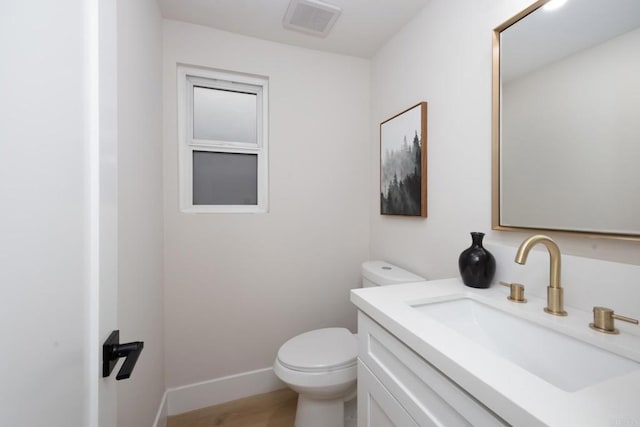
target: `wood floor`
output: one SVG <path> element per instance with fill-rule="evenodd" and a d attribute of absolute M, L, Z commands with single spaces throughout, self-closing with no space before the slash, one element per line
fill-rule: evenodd
<path fill-rule="evenodd" d="M 294 423 L 297 400 L 297 394 L 289 389 L 283 389 L 242 399 L 169 417 L 167 423 L 167 427 L 259 427 L 293 427 Z"/>

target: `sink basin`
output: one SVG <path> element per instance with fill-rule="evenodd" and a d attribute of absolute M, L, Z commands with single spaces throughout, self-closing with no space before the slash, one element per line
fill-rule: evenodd
<path fill-rule="evenodd" d="M 615 354 L 492 307 L 469 298 L 462 298 L 454 300 L 413 306 L 413 308 L 448 327 L 490 351 L 514 363 L 542 379 L 566 391 L 576 391 L 590 385 L 640 369 L 640 363 Z"/>

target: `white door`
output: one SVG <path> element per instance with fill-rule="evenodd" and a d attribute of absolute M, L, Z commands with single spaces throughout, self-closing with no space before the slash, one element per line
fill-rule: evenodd
<path fill-rule="evenodd" d="M 98 53 L 93 70 L 98 72 L 95 80 L 98 97 L 94 110 L 97 114 L 98 126 L 94 128 L 96 142 L 92 167 L 94 188 L 92 205 L 98 217 L 94 217 L 94 244 L 97 251 L 96 262 L 99 267 L 95 278 L 98 285 L 97 303 L 98 336 L 92 338 L 94 355 L 98 352 L 98 369 L 102 371 L 103 365 L 102 345 L 112 332 L 117 329 L 118 248 L 117 145 L 117 9 L 116 0 L 90 0 L 94 8 L 93 19 L 98 23 L 97 28 L 92 24 L 95 45 L 90 50 Z M 101 373 L 98 382 L 98 394 L 91 405 L 94 409 L 97 400 L 98 414 L 92 414 L 92 427 L 97 418 L 97 427 L 115 427 L 117 423 L 117 406 L 115 376 L 115 371 L 109 377 L 103 378 Z"/>
<path fill-rule="evenodd" d="M 0 12 L 0 334 L 2 341 L 0 361 L 0 425 L 40 427 L 115 426 L 116 415 L 114 379 L 101 379 L 101 343 L 108 331 L 116 328 L 117 235 L 116 231 L 115 84 L 100 70 L 115 67 L 115 11 L 111 3 L 97 0 L 32 0 L 4 0 Z"/>

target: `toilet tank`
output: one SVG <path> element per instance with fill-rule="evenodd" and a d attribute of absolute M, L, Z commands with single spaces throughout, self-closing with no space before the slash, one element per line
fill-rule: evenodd
<path fill-rule="evenodd" d="M 362 286 L 365 287 L 381 286 L 413 282 L 426 280 L 427 279 L 384 261 L 365 261 L 362 265 L 361 274 L 362 272 Z"/>

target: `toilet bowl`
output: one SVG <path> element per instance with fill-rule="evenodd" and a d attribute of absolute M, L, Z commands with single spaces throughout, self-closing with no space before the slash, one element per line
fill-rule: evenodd
<path fill-rule="evenodd" d="M 274 373 L 292 389 L 299 393 L 295 423 L 295 427 L 338 427 L 344 424 L 344 402 L 355 397 L 357 364 L 357 340 L 351 332 L 344 328 L 325 328 L 304 333 L 287 341 L 279 350 L 274 366 Z"/>
<path fill-rule="evenodd" d="M 344 427 L 344 403 L 356 397 L 357 369 L 357 337 L 345 328 L 324 328 L 303 333 L 292 338 L 282 345 L 278 352 L 273 368 L 277 377 L 299 394 L 294 427 Z M 379 286 L 421 281 L 426 279 L 382 261 L 368 261 L 362 264 L 362 281 L 363 287 Z"/>

